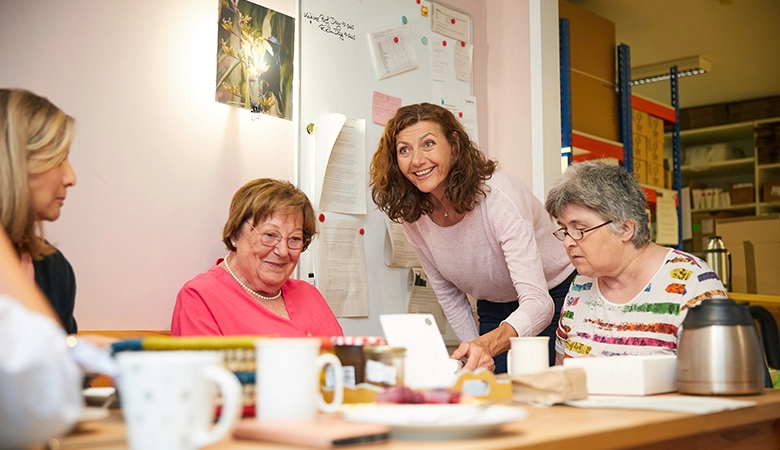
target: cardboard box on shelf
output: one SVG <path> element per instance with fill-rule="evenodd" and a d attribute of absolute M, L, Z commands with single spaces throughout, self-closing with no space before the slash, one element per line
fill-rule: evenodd
<path fill-rule="evenodd" d="M 721 237 L 726 247 L 731 254 L 732 270 L 732 291 L 737 292 L 748 292 L 749 282 L 754 285 L 756 292 L 751 293 L 774 295 L 780 295 L 780 259 L 776 257 L 780 251 L 780 214 L 763 215 L 728 219 L 718 219 L 716 223 L 717 232 Z M 746 257 L 745 241 L 753 252 L 753 259 L 748 261 Z M 748 265 L 752 272 L 751 276 L 752 280 L 748 279 Z"/>
<path fill-rule="evenodd" d="M 638 183 L 643 184 L 647 184 L 647 165 L 646 161 L 639 159 L 634 159 L 634 168 L 633 172 L 636 179 Z"/>
<path fill-rule="evenodd" d="M 731 204 L 733 205 L 754 203 L 755 199 L 754 194 L 755 194 L 754 187 L 752 183 L 743 183 L 741 184 L 736 184 L 731 187 Z"/>
<path fill-rule="evenodd" d="M 728 113 L 726 104 L 719 104 L 715 105 L 710 105 L 692 108 L 681 109 L 679 114 L 680 120 L 680 130 L 686 129 L 706 127 L 724 124 L 728 122 Z"/>
<path fill-rule="evenodd" d="M 668 189 L 672 189 L 672 184 L 673 184 L 671 167 L 669 159 L 664 158 L 663 162 L 664 176 L 664 188 Z"/>
<path fill-rule="evenodd" d="M 647 124 L 648 136 L 652 138 L 659 138 L 663 141 L 664 126 L 663 119 L 650 115 L 648 115 Z"/>
<path fill-rule="evenodd" d="M 664 174 L 663 165 L 661 164 L 647 162 L 647 184 L 658 187 L 664 187 Z"/>
<path fill-rule="evenodd" d="M 763 187 L 763 193 L 762 202 L 780 202 L 780 180 L 773 180 L 764 182 Z"/>
<path fill-rule="evenodd" d="M 663 138 L 659 139 L 647 138 L 647 159 L 648 163 L 652 163 L 662 165 L 663 163 Z"/>
<path fill-rule="evenodd" d="M 647 139 L 645 136 L 634 134 L 633 137 L 633 155 L 634 159 L 637 159 L 647 161 Z"/>
<path fill-rule="evenodd" d="M 717 221 L 721 219 L 731 218 L 735 215 L 730 212 L 725 211 L 716 213 L 703 212 L 691 214 L 692 238 L 692 247 L 694 253 L 701 253 L 705 250 L 710 237 L 716 234 L 716 227 Z"/>
<path fill-rule="evenodd" d="M 633 134 L 646 135 L 644 130 L 647 126 L 647 122 L 648 114 L 640 110 L 632 109 L 632 128 Z"/>
<path fill-rule="evenodd" d="M 757 147 L 758 160 L 758 164 L 770 164 L 780 162 L 780 145 L 773 147 Z"/>
<path fill-rule="evenodd" d="M 616 71 L 616 36 L 614 23 L 583 8 L 564 0 L 559 0 L 558 12 L 560 18 L 565 18 L 569 20 L 570 41 L 570 54 L 571 68 L 575 71 L 583 72 L 610 82 L 614 83 Z"/>
<path fill-rule="evenodd" d="M 572 72 L 571 77 L 572 99 L 572 126 L 574 130 L 586 133 L 614 141 L 620 141 L 617 94 L 615 90 L 615 85 L 582 73 Z"/>
<path fill-rule="evenodd" d="M 731 103 L 727 104 L 728 118 L 729 123 L 733 123 L 754 120 L 776 117 L 780 115 L 780 96 L 778 96 Z"/>

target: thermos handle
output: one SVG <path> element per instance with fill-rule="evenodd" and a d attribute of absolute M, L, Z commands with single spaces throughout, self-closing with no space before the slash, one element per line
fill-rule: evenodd
<path fill-rule="evenodd" d="M 756 305 L 750 305 L 749 309 L 753 318 L 758 321 L 765 352 L 766 359 L 768 366 L 774 369 L 780 368 L 780 337 L 777 324 L 772 314 L 766 308 Z"/>
<path fill-rule="evenodd" d="M 732 279 L 732 256 L 731 252 L 727 252 L 727 277 L 729 290 L 733 290 Z"/>

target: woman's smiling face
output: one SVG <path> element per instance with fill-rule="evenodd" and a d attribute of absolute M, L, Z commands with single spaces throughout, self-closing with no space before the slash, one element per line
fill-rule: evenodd
<path fill-rule="evenodd" d="M 446 138 L 441 128 L 437 123 L 430 121 L 421 121 L 404 129 L 397 134 L 396 141 L 396 150 L 399 169 L 421 192 L 434 194 L 438 198 L 444 194 L 447 184 L 448 177 L 452 164 L 453 148 Z"/>

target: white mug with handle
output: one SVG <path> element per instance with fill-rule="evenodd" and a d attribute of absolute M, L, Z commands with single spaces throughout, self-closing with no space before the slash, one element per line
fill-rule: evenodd
<path fill-rule="evenodd" d="M 129 446 L 134 450 L 196 450 L 216 442 L 231 432 L 238 422 L 242 408 L 242 387 L 236 376 L 224 367 L 223 356 L 219 351 L 129 351 L 116 354 L 120 372 L 117 382 L 124 418 L 127 425 Z M 212 428 L 215 410 L 216 384 L 219 388 L 223 401 L 221 417 Z"/>
<path fill-rule="evenodd" d="M 319 354 L 322 340 L 314 338 L 269 338 L 256 340 L 256 416 L 258 420 L 293 419 L 311 419 L 315 417 L 318 409 L 326 413 L 335 412 L 343 402 L 343 393 L 344 379 L 342 366 L 339 359 L 333 354 Z M 326 403 L 320 391 L 320 379 L 323 368 L 330 364 L 334 369 L 334 395 L 331 403 Z"/>
<path fill-rule="evenodd" d="M 536 336 L 534 337 L 514 337 L 510 338 L 511 347 L 507 357 L 507 363 L 508 373 L 516 375 L 539 372 L 545 370 L 549 367 L 548 346 L 549 336 Z"/>

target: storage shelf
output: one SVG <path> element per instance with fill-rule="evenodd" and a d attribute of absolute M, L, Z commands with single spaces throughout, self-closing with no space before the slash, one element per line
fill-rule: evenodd
<path fill-rule="evenodd" d="M 690 146 L 722 142 L 744 140 L 753 140 L 753 128 L 757 125 L 776 122 L 780 121 L 780 117 L 772 118 L 741 122 L 701 128 L 695 128 L 680 131 L 681 143 L 684 146 Z M 665 133 L 665 137 L 671 137 L 671 133 Z"/>
<path fill-rule="evenodd" d="M 690 129 L 680 131 L 681 144 L 684 146 L 689 146 L 707 144 L 715 142 L 720 142 L 753 139 L 753 132 L 754 122 L 750 121 L 703 128 Z"/>
<path fill-rule="evenodd" d="M 757 166 L 759 170 L 773 170 L 780 169 L 780 163 L 772 163 L 770 164 L 758 164 Z"/>
<path fill-rule="evenodd" d="M 725 207 L 714 208 L 698 209 L 692 209 L 690 213 L 716 212 L 723 211 L 737 211 L 754 212 L 756 205 L 755 203 L 750 203 L 744 204 L 733 205 Z M 780 203 L 777 204 L 780 206 Z"/>
<path fill-rule="evenodd" d="M 743 172 L 746 174 L 752 174 L 755 161 L 754 157 L 749 157 L 710 163 L 706 167 L 697 168 L 689 165 L 680 167 L 682 174 L 687 177 L 695 177 L 720 176 Z"/>
<path fill-rule="evenodd" d="M 776 201 L 774 202 L 760 202 L 759 205 L 760 207 L 767 208 L 780 208 L 780 201 Z"/>

